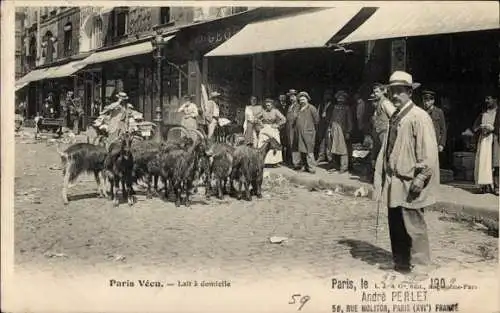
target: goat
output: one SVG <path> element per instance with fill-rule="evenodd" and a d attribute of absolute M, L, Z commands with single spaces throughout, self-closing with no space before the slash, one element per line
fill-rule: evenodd
<path fill-rule="evenodd" d="M 270 149 L 276 150 L 274 151 L 281 149 L 281 145 L 273 138 L 268 138 L 260 148 L 253 148 L 247 145 L 241 145 L 236 148 L 233 154 L 233 170 L 231 175 L 233 180 L 238 180 L 237 198 L 239 201 L 242 197 L 242 185 L 245 189 L 245 198 L 247 201 L 251 201 L 251 196 L 249 188 L 250 183 L 252 186 L 252 192 L 259 198 L 263 197 L 261 189 L 263 180 L 263 171 L 265 158 Z"/>
<path fill-rule="evenodd" d="M 104 147 L 86 143 L 77 143 L 70 146 L 63 151 L 59 150 L 59 142 L 56 149 L 61 158 L 64 180 L 63 179 L 62 197 L 65 205 L 69 204 L 67 193 L 70 184 L 74 182 L 82 173 L 93 173 L 98 187 L 98 192 L 99 196 L 107 196 L 105 188 L 102 184 L 104 182 L 103 173 L 107 152 Z"/>
<path fill-rule="evenodd" d="M 211 181 L 214 177 L 216 181 L 217 197 L 222 200 L 223 198 L 223 194 L 227 192 L 227 183 L 231 175 L 233 164 L 233 155 L 235 148 L 229 144 L 221 143 L 215 143 L 207 152 L 207 154 L 210 158 L 210 168 L 209 172 L 207 176 L 206 187 L 206 197 L 209 198 L 211 190 Z"/>
<path fill-rule="evenodd" d="M 132 206 L 135 201 L 134 192 L 132 188 L 134 159 L 131 151 L 132 139 L 133 137 L 128 133 L 124 133 L 119 140 L 112 143 L 109 147 L 109 152 L 105 162 L 105 166 L 111 185 L 111 196 L 114 206 L 119 206 L 118 191 L 121 182 L 122 188 L 122 196 L 127 199 L 128 204 Z"/>
<path fill-rule="evenodd" d="M 168 193 L 168 182 L 165 178 L 162 173 L 162 156 L 168 153 L 173 150 L 185 150 L 193 145 L 193 140 L 189 137 L 181 137 L 180 140 L 166 143 L 161 143 L 158 151 L 146 164 L 146 170 L 145 168 L 147 186 L 148 184 L 147 198 L 152 198 L 151 187 L 151 183 L 154 179 L 154 189 L 156 195 L 158 192 L 158 181 L 161 176 L 164 184 L 165 192 Z"/>
<path fill-rule="evenodd" d="M 162 162 L 162 175 L 166 181 L 169 181 L 176 195 L 176 200 L 175 202 L 176 206 L 180 206 L 181 202 L 181 196 L 182 192 L 186 193 L 185 205 L 190 206 L 190 193 L 193 186 L 193 183 L 199 171 L 199 158 L 202 156 L 204 147 L 203 142 L 197 140 L 191 147 L 186 150 L 178 149 L 174 149 L 163 155 Z M 168 188 L 165 191 L 165 198 L 168 198 Z"/>

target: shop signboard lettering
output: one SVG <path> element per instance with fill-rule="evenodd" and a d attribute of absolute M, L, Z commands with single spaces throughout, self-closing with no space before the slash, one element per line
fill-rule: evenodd
<path fill-rule="evenodd" d="M 406 59 L 407 55 L 406 48 L 406 40 L 404 39 L 397 39 L 392 41 L 391 48 L 391 72 L 393 72 L 397 70 L 406 70 Z"/>
<path fill-rule="evenodd" d="M 200 34 L 196 38 L 195 36 L 194 45 L 197 47 L 203 46 L 210 47 L 217 45 L 227 40 L 233 36 L 238 30 L 239 32 L 240 27 L 227 27 L 227 28 L 215 31 L 212 31 Z"/>

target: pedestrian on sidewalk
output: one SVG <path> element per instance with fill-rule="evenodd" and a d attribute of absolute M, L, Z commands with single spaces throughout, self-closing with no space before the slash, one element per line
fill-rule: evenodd
<path fill-rule="evenodd" d="M 256 96 L 250 96 L 250 104 L 245 107 L 245 120 L 243 124 L 245 143 L 253 147 L 257 147 L 257 135 L 259 128 L 258 120 L 256 118 L 262 111 L 262 106 L 258 104 L 258 100 Z"/>
<path fill-rule="evenodd" d="M 270 98 L 266 98 L 264 102 L 263 110 L 255 117 L 259 122 L 262 127 L 259 133 L 257 148 L 260 148 L 269 138 L 273 138 L 281 144 L 279 129 L 283 126 L 286 120 L 279 110 L 275 108 L 273 104 L 274 100 Z M 265 158 L 265 164 L 275 166 L 279 165 L 283 160 L 281 151 L 269 151 Z"/>
<path fill-rule="evenodd" d="M 329 126 L 331 122 L 332 114 L 334 106 L 333 101 L 333 91 L 329 89 L 324 92 L 324 102 L 319 107 L 320 123 L 319 121 L 318 132 L 316 137 L 315 150 L 315 156 L 317 159 L 317 163 L 326 161 L 330 162 L 331 155 L 329 149 L 330 144 L 329 139 Z"/>
<path fill-rule="evenodd" d="M 284 117 L 286 116 L 288 107 L 286 95 L 284 93 L 279 95 L 277 103 L 277 108 Z M 283 160 L 286 164 L 287 147 L 286 146 L 286 130 L 284 125 L 283 124 L 280 128 L 280 140 L 282 147 L 282 154 Z M 285 121 L 286 123 L 286 119 L 285 117 Z"/>
<path fill-rule="evenodd" d="M 411 74 L 401 71 L 396 71 L 390 76 L 389 85 L 389 92 L 396 109 L 389 122 L 388 134 L 377 159 L 374 185 L 376 197 L 388 205 L 388 221 L 392 252 L 395 270 L 407 273 L 411 271 L 419 273 L 419 268 L 414 265 L 430 265 L 430 251 L 426 223 L 424 217 L 424 209 L 436 202 L 433 194 L 439 186 L 439 167 L 437 141 L 432 121 L 427 112 L 413 103 L 411 97 L 413 91 L 420 85 L 414 82 Z"/>
<path fill-rule="evenodd" d="M 181 120 L 181 125 L 187 129 L 194 130 L 198 130 L 198 124 L 197 119 L 199 115 L 198 106 L 193 102 L 196 96 L 192 95 L 185 95 L 184 98 L 185 102 L 179 107 L 178 112 L 184 113 Z"/>
<path fill-rule="evenodd" d="M 347 101 L 348 101 L 349 95 L 344 90 L 339 90 L 334 97 L 336 101 L 332 113 L 332 117 L 330 127 L 330 139 L 331 141 L 330 146 L 333 159 L 329 171 L 331 173 L 337 170 L 342 174 L 348 172 L 349 160 L 349 155 L 350 149 L 349 145 L 350 141 L 350 136 L 353 129 L 353 118 L 352 113 Z"/>
<path fill-rule="evenodd" d="M 372 169 L 375 170 L 375 162 L 383 144 L 385 140 L 389 126 L 389 122 L 390 118 L 394 112 L 395 108 L 391 101 L 387 97 L 387 87 L 380 83 L 375 83 L 373 86 L 373 96 L 374 112 L 372 118 L 372 134 L 373 148 L 371 152 L 372 156 Z"/>
<path fill-rule="evenodd" d="M 296 131 L 296 122 L 300 106 L 298 102 L 297 95 L 297 91 L 294 89 L 290 89 L 287 95 L 289 98 L 290 103 L 287 110 L 285 127 L 285 131 L 287 138 L 286 144 L 287 148 L 287 154 L 285 157 L 286 163 L 296 169 L 300 167 L 300 154 L 298 151 L 298 145 Z"/>
<path fill-rule="evenodd" d="M 300 104 L 300 108 L 297 114 L 296 124 L 297 146 L 298 152 L 300 153 L 301 161 L 296 168 L 298 170 L 304 168 L 304 171 L 311 173 L 315 173 L 315 168 L 316 164 L 314 156 L 314 148 L 316 132 L 319 122 L 319 115 L 315 106 L 310 103 L 311 99 L 308 93 L 302 90 L 297 97 Z"/>
<path fill-rule="evenodd" d="M 424 108 L 430 116 L 433 122 L 434 127 L 437 138 L 438 148 L 440 159 L 444 158 L 442 152 L 443 152 L 446 144 L 447 127 L 443 110 L 435 105 L 435 98 L 436 92 L 429 90 L 424 90 L 422 93 L 422 100 Z"/>
<path fill-rule="evenodd" d="M 216 101 L 218 100 L 221 95 L 221 94 L 215 91 L 210 93 L 209 100 L 206 105 L 205 115 L 205 119 L 207 123 L 207 139 L 211 139 L 214 133 L 218 123 L 219 117 L 219 106 Z"/>
<path fill-rule="evenodd" d="M 475 162 L 475 178 L 476 184 L 481 186 L 482 193 L 491 192 L 499 196 L 499 166 L 500 161 L 499 157 L 500 147 L 499 141 L 500 133 L 500 118 L 497 112 L 498 104 L 498 96 L 493 92 L 488 92 L 485 98 L 486 109 L 478 116 L 474 123 L 473 130 L 478 137 L 477 152 Z"/>

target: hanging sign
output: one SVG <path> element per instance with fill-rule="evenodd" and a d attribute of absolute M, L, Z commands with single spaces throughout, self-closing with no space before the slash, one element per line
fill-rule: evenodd
<path fill-rule="evenodd" d="M 404 39 L 396 39 L 392 41 L 391 48 L 391 72 L 393 72 L 397 70 L 406 70 L 406 60 L 407 56 L 406 47 L 406 40 Z"/>

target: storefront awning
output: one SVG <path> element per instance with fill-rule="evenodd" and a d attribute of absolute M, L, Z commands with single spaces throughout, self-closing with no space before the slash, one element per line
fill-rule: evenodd
<path fill-rule="evenodd" d="M 154 50 L 152 43 L 149 41 L 133 45 L 122 47 L 104 51 L 96 52 L 90 56 L 85 60 L 86 64 L 93 64 L 106 62 L 116 60 L 127 57 L 150 53 Z M 174 37 L 172 36 L 165 38 L 166 42 L 167 41 Z"/>
<path fill-rule="evenodd" d="M 17 81 L 16 80 L 15 86 L 16 90 L 18 90 L 22 88 L 31 82 L 36 81 L 38 81 L 44 79 L 54 71 L 54 68 L 45 68 L 41 69 L 37 69 L 32 71 L 28 73 Z"/>
<path fill-rule="evenodd" d="M 84 60 L 75 61 L 56 67 L 52 68 L 52 71 L 46 75 L 43 79 L 50 79 L 63 77 L 67 77 L 72 75 L 87 65 L 86 60 L 87 59 L 82 59 Z"/>
<path fill-rule="evenodd" d="M 344 39 L 339 44 L 381 39 L 453 33 L 494 29 L 500 28 L 499 13 L 499 4 L 495 1 L 488 2 L 475 2 L 471 3 L 457 2 L 445 2 L 427 3 L 423 2 L 407 3 L 398 3 L 382 5 L 369 19 Z"/>
<path fill-rule="evenodd" d="M 361 7 L 346 6 L 339 8 L 332 8 L 269 20 L 248 24 L 240 31 L 216 48 L 204 56 L 225 56 L 244 55 L 274 51 L 278 51 L 302 48 L 311 48 L 324 47 L 330 39 L 356 15 L 360 11 Z"/>

